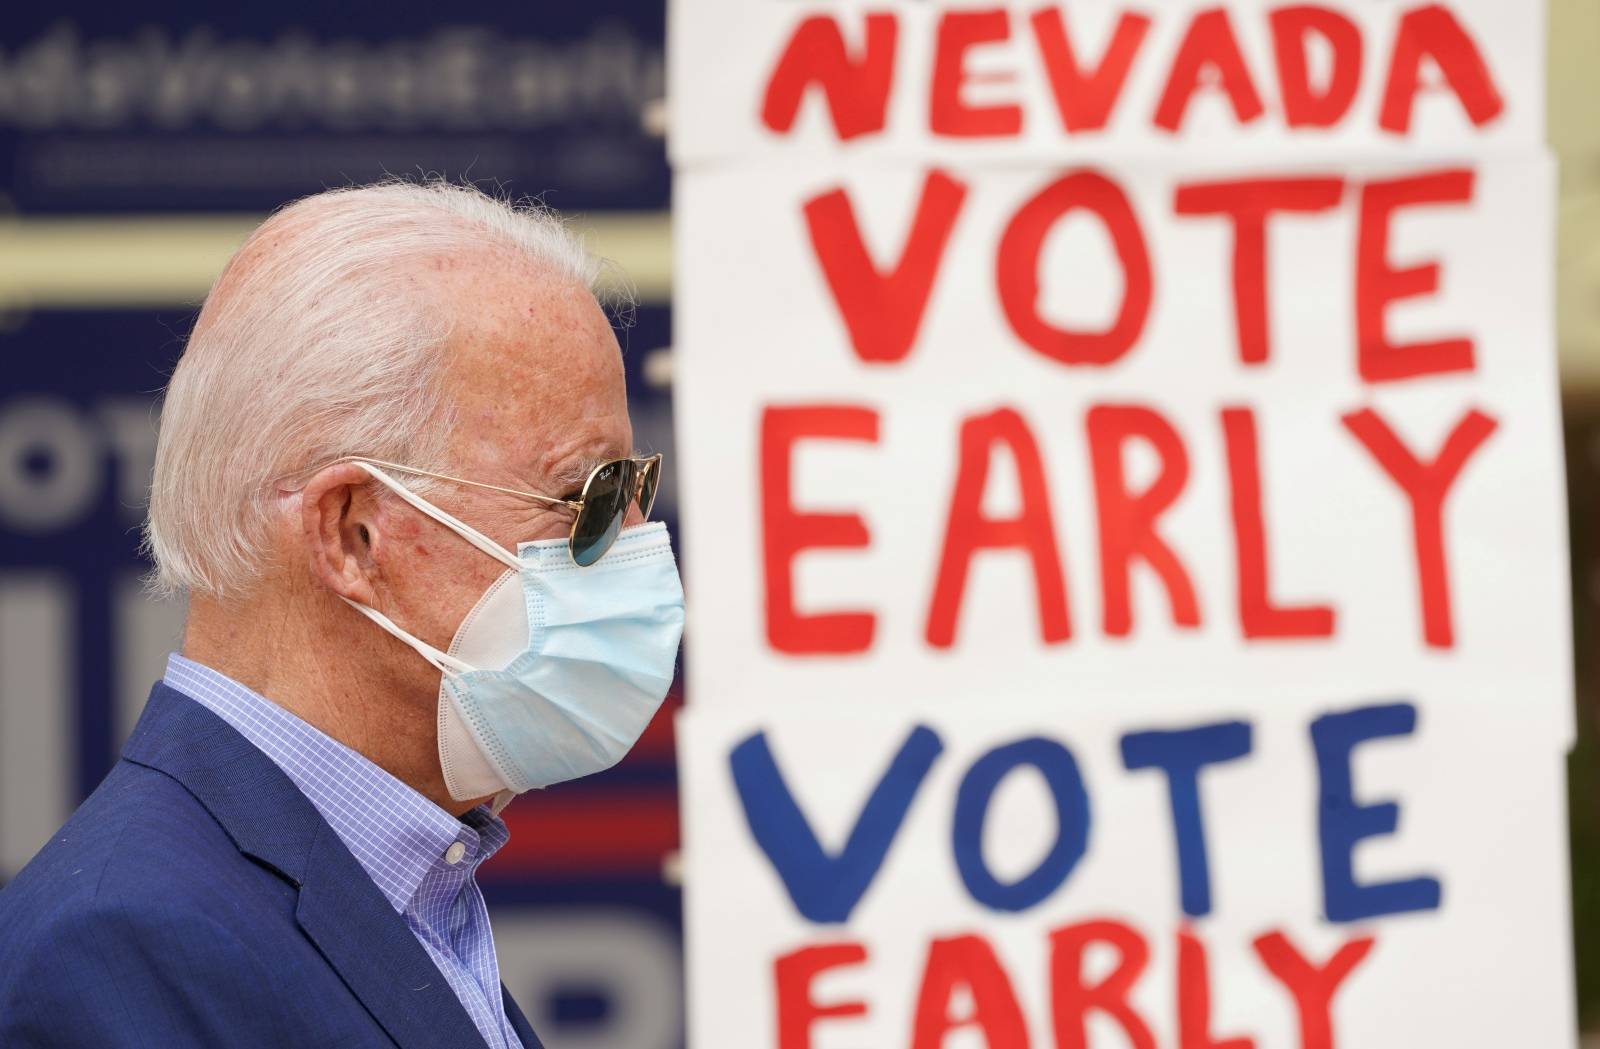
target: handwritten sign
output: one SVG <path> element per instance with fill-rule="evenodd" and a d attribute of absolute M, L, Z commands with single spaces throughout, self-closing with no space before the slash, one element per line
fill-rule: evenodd
<path fill-rule="evenodd" d="M 1118 151 L 1172 159 L 1217 151 L 1346 154 L 1373 149 L 1412 152 L 1421 147 L 1537 150 L 1543 142 L 1543 6 L 1486 0 L 1439 3 L 1369 0 L 1292 4 L 1252 0 L 1212 3 L 1091 1 L 1068 3 L 807 3 L 706 0 L 675 5 L 669 29 L 673 159 L 684 166 L 770 155 L 816 163 L 891 157 L 919 163 L 934 154 L 1044 161 L 1097 159 Z"/>
<path fill-rule="evenodd" d="M 686 4 L 674 10 L 672 56 L 679 266 L 674 339 L 692 656 L 682 739 L 693 1042 L 711 1045 L 1285 1047 L 1558 1044 L 1572 1040 L 1560 772 L 1572 721 L 1561 443 L 1551 315 L 1554 167 L 1542 148 L 1542 27 L 1536 14 L 1489 3 L 1279 5 Z M 1522 966 L 1510 983 L 1484 951 Z"/>
<path fill-rule="evenodd" d="M 913 718 L 864 698 L 740 712 L 693 710 L 680 741 L 684 763 L 692 1043 L 705 1045 L 1091 1047 L 1573 1046 L 1566 879 L 1563 768 L 1542 728 L 1506 718 L 1494 689 L 1365 698 L 1286 685 L 1268 694 L 1196 689 L 1183 704 L 1121 694 L 1088 702 L 1069 693 L 1023 705 L 1001 690 Z"/>

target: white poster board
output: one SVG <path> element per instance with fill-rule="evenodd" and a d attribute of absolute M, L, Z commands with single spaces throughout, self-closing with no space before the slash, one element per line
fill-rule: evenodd
<path fill-rule="evenodd" d="M 1264 696 L 1195 690 L 1178 704 L 1107 695 L 1101 702 L 1025 706 L 994 697 L 912 718 L 866 701 L 735 712 L 692 710 L 682 724 L 687 857 L 692 1046 L 904 1046 L 1277 1047 L 1573 1046 L 1563 768 L 1545 731 L 1508 718 L 1495 690 L 1365 698 L 1284 687 Z M 1159 753 L 1179 774 L 1148 764 Z"/>
<path fill-rule="evenodd" d="M 1559 413 L 1552 328 L 1554 167 L 1542 148 L 1542 19 L 1500 3 L 1402 4 L 1371 1 L 1295 7 L 1308 30 L 1267 3 L 1015 6 L 684 2 L 671 15 L 676 244 L 675 374 L 691 653 L 682 745 L 691 1043 L 697 1046 L 1360 1046 L 1572 1044 L 1562 758 L 1571 734 L 1570 637 Z M 1067 131 L 1044 120 L 1063 70 L 1035 67 L 1054 24 L 1076 34 L 1077 105 L 1091 56 L 1125 33 L 1128 75 L 1104 127 Z M 1272 972 L 1319 966 L 1367 938 L 1319 1022 Z M 1278 76 L 1258 115 L 1232 126 L 1250 77 Z M 1150 952 L 1139 973 L 1114 965 L 1127 928 Z M 912 785 L 898 804 L 869 802 L 888 768 Z M 1286 88 L 1288 43 L 1306 43 L 1307 84 Z M 1196 889 L 1196 835 L 1227 854 Z M 869 871 L 852 850 L 859 821 L 882 852 Z M 1185 117 L 1169 130 L 1148 117 L 1181 95 Z M 1336 92 L 1351 46 L 1363 56 Z"/>
<path fill-rule="evenodd" d="M 1235 234 L 1228 219 L 1173 214 L 1185 187 L 1308 179 L 1299 166 L 1072 169 L 1126 200 L 1148 259 L 1149 314 L 1121 357 L 1105 366 L 1067 364 L 1023 342 L 996 285 L 1020 214 L 1062 180 L 1061 171 L 936 169 L 967 186 L 912 344 L 898 361 L 861 360 L 803 215 L 808 201 L 846 193 L 871 246 L 894 258 L 927 174 L 716 170 L 682 181 L 677 195 L 682 293 L 675 318 L 681 365 L 676 376 L 693 634 L 715 637 L 715 652 L 692 662 L 694 706 L 768 704 L 855 689 L 911 707 L 990 691 L 998 679 L 1065 700 L 1087 688 L 1182 685 L 1200 678 L 1265 688 L 1306 677 L 1366 690 L 1480 680 L 1512 670 L 1522 685 L 1506 701 L 1527 716 L 1568 717 L 1568 646 L 1562 472 L 1550 309 L 1553 167 L 1540 158 L 1346 167 L 1328 186 L 1339 198 L 1327 211 L 1272 219 L 1267 239 L 1267 360 L 1241 361 L 1232 273 Z M 1052 229 L 1037 257 L 1038 323 L 1104 328 L 1128 295 L 1103 224 L 1079 210 Z M 1470 344 L 1470 366 L 1388 382 L 1363 380 L 1358 318 L 1363 251 L 1372 270 L 1437 264 L 1439 292 L 1367 307 L 1393 342 Z M 1471 186 L 1471 202 L 1392 210 L 1386 263 L 1373 256 L 1375 197 L 1443 179 Z M 1135 513 L 1153 541 L 1104 556 L 1114 522 Z M 1463 457 L 1454 475 L 1438 457 L 1454 433 Z M 1421 360 L 1415 349 L 1369 351 L 1374 361 Z M 1152 502 L 1139 502 L 1157 475 L 1165 479 Z"/>
<path fill-rule="evenodd" d="M 895 159 L 920 163 L 929 157 L 1062 163 L 1128 153 L 1169 159 L 1216 152 L 1335 155 L 1469 145 L 1486 151 L 1541 149 L 1544 137 L 1544 5 L 1488 0 L 1326 0 L 1316 3 L 1090 0 L 1068 3 L 789 2 L 785 0 L 689 0 L 672 5 L 669 23 L 669 93 L 672 160 L 681 168 L 768 156 L 806 164 Z"/>

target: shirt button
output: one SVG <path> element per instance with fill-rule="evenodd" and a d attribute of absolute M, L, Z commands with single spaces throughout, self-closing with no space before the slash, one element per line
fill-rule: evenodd
<path fill-rule="evenodd" d="M 454 865 L 460 863 L 466 853 L 466 848 L 464 844 L 458 841 L 450 845 L 444 854 L 444 858 L 447 864 Z"/>

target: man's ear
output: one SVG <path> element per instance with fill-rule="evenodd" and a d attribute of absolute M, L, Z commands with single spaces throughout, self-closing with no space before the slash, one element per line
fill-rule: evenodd
<path fill-rule="evenodd" d="M 308 551 L 310 576 L 321 586 L 352 601 L 375 608 L 376 559 L 383 541 L 372 476 L 355 464 L 342 462 L 316 472 L 301 491 L 302 538 Z"/>

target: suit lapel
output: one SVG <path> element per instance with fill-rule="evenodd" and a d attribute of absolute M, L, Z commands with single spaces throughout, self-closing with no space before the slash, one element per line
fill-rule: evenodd
<path fill-rule="evenodd" d="M 541 1042 L 508 990 L 502 985 L 502 995 L 504 1011 L 524 1049 L 544 1049 Z"/>
<path fill-rule="evenodd" d="M 125 749 L 124 759 L 161 771 L 183 784 L 217 820 L 241 852 L 265 864 L 299 889 L 296 917 L 301 929 L 379 1024 L 402 1049 L 483 1045 L 482 1037 L 444 977 L 404 921 L 313 806 L 276 764 L 218 716 L 183 694 L 158 683 Z"/>
<path fill-rule="evenodd" d="M 307 877 L 301 887 L 296 916 L 303 931 L 397 1044 L 406 1048 L 483 1045 L 482 1037 L 444 977 L 405 922 L 395 911 L 332 830 L 325 826 L 311 850 Z"/>

